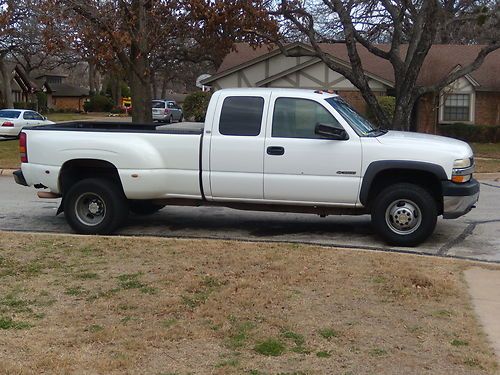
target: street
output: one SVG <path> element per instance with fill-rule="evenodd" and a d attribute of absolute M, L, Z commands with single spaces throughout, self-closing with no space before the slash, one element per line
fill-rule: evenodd
<path fill-rule="evenodd" d="M 439 219 L 435 232 L 427 242 L 415 248 L 399 248 L 387 246 L 375 236 L 371 227 L 369 216 L 330 216 L 324 219 L 314 215 L 241 211 L 216 207 L 167 207 L 152 216 L 139 216 L 131 214 L 127 223 L 117 234 L 123 235 L 231 239 L 250 241 L 295 242 L 317 244 L 334 247 L 359 248 L 370 250 L 398 251 L 474 259 L 485 261 L 500 262 L 500 182 L 482 181 L 480 201 L 475 209 L 465 216 L 455 220 L 447 220 Z M 0 179 L 0 230 L 71 233 L 63 215 L 54 216 L 60 200 L 39 199 L 34 188 L 24 187 L 16 185 L 12 177 L 3 175 Z"/>

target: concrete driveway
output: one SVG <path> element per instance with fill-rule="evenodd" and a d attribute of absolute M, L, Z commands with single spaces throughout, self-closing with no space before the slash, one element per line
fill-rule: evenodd
<path fill-rule="evenodd" d="M 131 215 L 126 226 L 117 233 L 123 235 L 210 238 L 259 241 L 294 242 L 319 244 L 328 246 L 361 248 L 375 250 L 399 251 L 444 256 L 450 256 L 496 262 L 500 262 L 500 182 L 482 181 L 481 186 L 482 191 L 478 207 L 464 217 L 454 220 L 439 219 L 435 233 L 427 242 L 417 248 L 400 248 L 387 246 L 373 233 L 369 216 L 331 216 L 324 219 L 314 215 L 279 213 L 270 213 L 239 211 L 230 209 L 210 207 L 201 208 L 185 207 L 168 207 L 151 216 L 141 216 Z M 36 197 L 35 189 L 16 185 L 11 176 L 0 176 L 0 230 L 10 230 L 67 233 L 72 233 L 62 215 L 54 216 L 60 200 L 43 200 Z"/>

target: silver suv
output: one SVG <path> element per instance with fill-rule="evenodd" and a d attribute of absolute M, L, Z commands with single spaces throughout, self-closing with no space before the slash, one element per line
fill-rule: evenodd
<path fill-rule="evenodd" d="M 169 100 L 152 100 L 152 113 L 153 121 L 172 123 L 173 121 L 177 121 L 181 122 L 183 119 L 183 113 L 181 108 L 175 101 Z"/>

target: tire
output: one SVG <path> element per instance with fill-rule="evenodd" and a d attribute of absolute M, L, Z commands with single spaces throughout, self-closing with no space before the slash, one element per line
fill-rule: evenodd
<path fill-rule="evenodd" d="M 179 118 L 178 122 L 182 122 L 183 120 L 183 114 L 181 114 L 181 116 Z"/>
<path fill-rule="evenodd" d="M 171 114 L 168 120 L 168 123 L 171 124 L 173 123 L 173 117 Z"/>
<path fill-rule="evenodd" d="M 130 201 L 130 211 L 131 211 L 136 214 L 141 215 L 148 215 L 153 214 L 158 211 L 165 207 L 165 205 L 161 205 L 155 204 L 152 202 L 148 200 L 133 200 L 135 201 Z"/>
<path fill-rule="evenodd" d="M 126 198 L 122 190 L 117 184 L 110 180 L 101 178 L 88 178 L 80 181 L 73 185 L 63 197 L 65 217 L 68 223 L 75 232 L 82 234 L 111 234 L 115 230 L 124 222 L 127 217 L 129 208 Z"/>
<path fill-rule="evenodd" d="M 415 246 L 425 241 L 433 232 L 437 223 L 438 210 L 436 201 L 432 195 L 425 189 L 420 186 L 409 183 L 397 183 L 382 190 L 376 197 L 372 204 L 371 216 L 373 225 L 380 236 L 387 242 L 392 245 L 403 246 Z"/>

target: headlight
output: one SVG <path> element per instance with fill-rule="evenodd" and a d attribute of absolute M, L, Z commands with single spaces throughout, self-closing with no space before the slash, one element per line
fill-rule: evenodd
<path fill-rule="evenodd" d="M 456 169 L 466 168 L 471 166 L 473 161 L 473 158 L 466 158 L 462 159 L 458 159 L 454 161 L 454 163 L 453 168 Z"/>
<path fill-rule="evenodd" d="M 471 158 L 458 159 L 454 161 L 453 169 L 452 174 L 452 181 L 458 183 L 463 183 L 467 182 L 472 179 L 472 174 L 475 168 L 474 164 L 474 160 L 471 156 Z"/>

